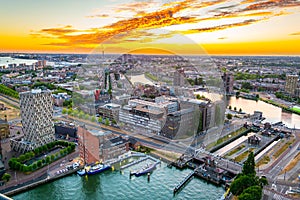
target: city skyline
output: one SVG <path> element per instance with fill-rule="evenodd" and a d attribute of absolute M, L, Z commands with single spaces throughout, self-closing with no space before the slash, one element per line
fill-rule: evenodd
<path fill-rule="evenodd" d="M 87 3 L 66 0 L 62 2 L 45 1 L 39 2 L 30 0 L 20 1 L 2 1 L 1 18 L 5 19 L 0 22 L 1 27 L 0 36 L 1 47 L 0 52 L 83 53 L 94 53 L 99 49 L 109 53 L 123 53 L 127 52 L 144 53 L 150 52 L 136 48 L 159 49 L 151 52 L 152 53 L 165 54 L 165 50 L 180 54 L 242 55 L 300 55 L 300 30 L 297 25 L 300 18 L 300 0 L 274 0 L 258 1 L 248 0 L 228 1 L 224 0 L 206 1 L 189 0 L 177 1 L 158 1 L 154 0 L 148 1 L 116 1 L 112 0 L 98 1 L 92 0 Z"/>

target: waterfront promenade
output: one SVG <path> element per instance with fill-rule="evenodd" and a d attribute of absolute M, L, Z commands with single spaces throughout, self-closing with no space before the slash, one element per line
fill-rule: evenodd
<path fill-rule="evenodd" d="M 52 172 L 55 172 L 59 170 L 63 167 L 65 167 L 61 164 L 65 164 L 68 162 L 62 162 L 65 160 L 70 159 L 74 159 L 79 156 L 78 150 L 48 165 L 29 174 L 26 174 L 22 172 L 7 170 L 7 173 L 11 174 L 11 178 L 9 182 L 8 182 L 2 186 L 0 186 L 0 192 L 5 194 L 9 192 L 18 188 L 21 188 L 27 185 L 32 184 L 36 182 L 38 182 L 48 178 L 48 173 L 49 174 L 55 174 Z M 55 176 L 51 176 L 53 177 L 49 177 L 50 178 L 55 178 Z M 58 176 L 60 177 L 61 176 L 57 175 Z"/>

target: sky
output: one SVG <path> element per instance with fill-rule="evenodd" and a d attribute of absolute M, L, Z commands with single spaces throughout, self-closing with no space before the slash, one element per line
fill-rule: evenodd
<path fill-rule="evenodd" d="M 241 55 L 300 55 L 300 0 L 175 0 L 58 0 L 0 0 L 0 52 L 67 53 L 92 53 L 104 51 L 110 53 L 124 53 L 129 52 L 146 53 L 145 49 L 155 49 L 147 52 L 172 52 L 178 54 Z"/>

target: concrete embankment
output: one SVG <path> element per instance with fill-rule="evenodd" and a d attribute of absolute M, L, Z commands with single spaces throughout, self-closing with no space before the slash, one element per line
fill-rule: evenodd
<path fill-rule="evenodd" d="M 36 187 L 41 185 L 44 184 L 54 181 L 58 179 L 69 175 L 74 173 L 79 169 L 73 169 L 75 170 L 70 170 L 62 174 L 60 174 L 56 176 L 48 178 L 48 177 L 41 180 L 36 181 L 29 184 L 25 184 L 25 185 L 14 189 L 13 187 L 11 190 L 8 187 L 7 191 L 3 193 L 4 195 L 8 196 L 12 196 L 25 191 Z"/>

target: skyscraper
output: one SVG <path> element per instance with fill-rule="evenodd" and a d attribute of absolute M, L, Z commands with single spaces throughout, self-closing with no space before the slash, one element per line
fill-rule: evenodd
<path fill-rule="evenodd" d="M 287 75 L 286 77 L 285 92 L 290 93 L 288 94 L 294 95 L 295 93 L 295 91 L 297 87 L 298 79 L 298 75 Z"/>
<path fill-rule="evenodd" d="M 55 140 L 54 134 L 55 132 L 52 120 L 53 110 L 52 103 L 51 92 L 39 90 L 32 90 L 32 91 L 20 93 L 20 106 L 24 137 L 20 141 L 16 141 L 12 146 L 16 151 L 24 152 L 29 151 L 46 144 Z"/>
<path fill-rule="evenodd" d="M 226 94 L 232 94 L 233 92 L 234 77 L 232 73 L 230 72 L 224 72 L 224 73 L 222 77 L 224 83 L 224 87 Z"/>

